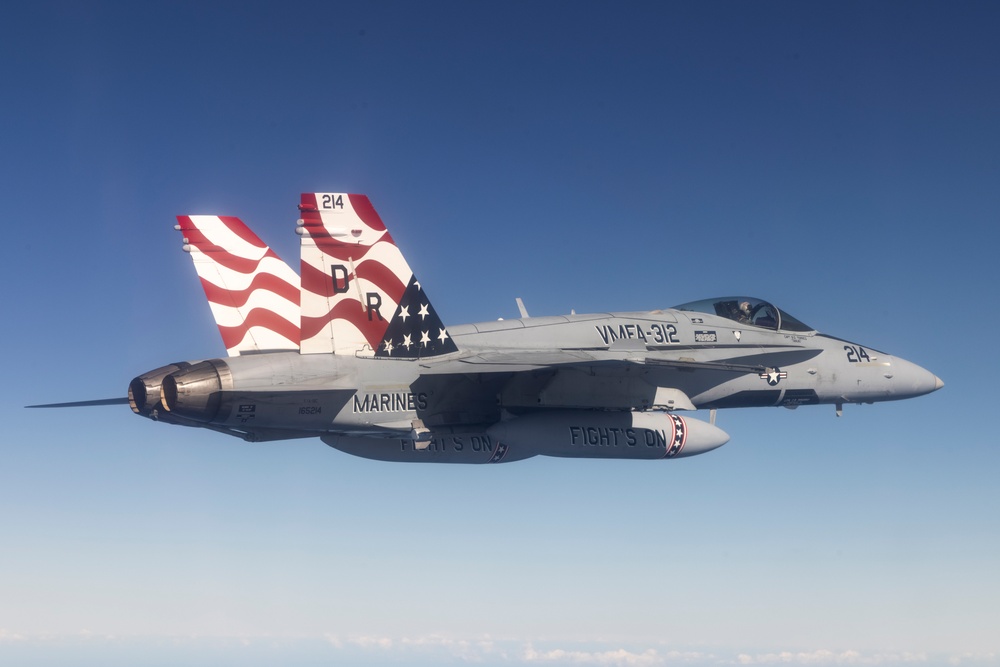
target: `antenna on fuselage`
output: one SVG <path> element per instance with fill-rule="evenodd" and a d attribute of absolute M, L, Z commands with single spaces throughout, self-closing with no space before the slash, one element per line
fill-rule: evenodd
<path fill-rule="evenodd" d="M 520 296 L 515 298 L 521 317 L 525 319 L 530 317 L 522 300 Z"/>

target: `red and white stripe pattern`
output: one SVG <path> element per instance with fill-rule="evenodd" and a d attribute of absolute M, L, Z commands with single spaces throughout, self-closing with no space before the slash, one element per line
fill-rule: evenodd
<path fill-rule="evenodd" d="M 300 292 L 298 276 L 238 218 L 229 216 L 193 215 L 177 217 L 178 227 L 184 236 L 184 250 L 190 253 L 229 356 L 237 356 L 242 352 L 266 350 L 295 350 L 299 348 Z"/>
<path fill-rule="evenodd" d="M 298 231 L 301 236 L 301 352 L 372 355 L 383 345 L 386 331 L 413 276 L 411 269 L 366 196 L 341 193 L 302 193 L 300 206 L 301 218 Z"/>

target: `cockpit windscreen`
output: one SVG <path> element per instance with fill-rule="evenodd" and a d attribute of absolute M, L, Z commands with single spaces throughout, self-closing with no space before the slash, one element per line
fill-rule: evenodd
<path fill-rule="evenodd" d="M 705 313 L 726 318 L 736 322 L 769 329 L 796 332 L 810 332 L 815 330 L 768 302 L 751 297 L 724 297 L 697 301 L 675 306 L 676 310 Z"/>

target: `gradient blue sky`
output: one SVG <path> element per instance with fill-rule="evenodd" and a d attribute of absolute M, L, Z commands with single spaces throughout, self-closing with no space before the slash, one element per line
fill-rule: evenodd
<path fill-rule="evenodd" d="M 27 665 L 485 664 L 489 665 L 1000 664 L 1000 458 L 996 436 L 1000 157 L 1000 5 L 991 2 L 799 3 L 66 3 L 6 5 L 0 14 L 0 198 L 4 218 L 2 347 L 7 352 L 0 387 L 0 663 Z M 352 458 L 312 441 L 258 444 L 138 419 L 124 407 L 38 413 L 23 404 L 123 395 L 132 376 L 166 363 L 225 354 L 174 224 L 177 213 L 237 214 L 296 267 L 295 207 L 301 191 L 367 192 L 448 324 L 516 316 L 516 295 L 536 314 L 656 308 L 731 292 L 766 297 L 814 327 L 914 360 L 945 379 L 943 392 L 906 402 L 862 407 L 745 410 L 719 414 L 732 442 L 705 456 L 665 463 L 537 459 L 496 467 L 394 465 Z"/>

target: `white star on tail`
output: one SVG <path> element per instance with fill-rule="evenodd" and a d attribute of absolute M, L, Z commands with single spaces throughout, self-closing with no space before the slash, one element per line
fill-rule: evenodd
<path fill-rule="evenodd" d="M 409 316 L 410 316 L 408 310 L 408 306 L 403 306 L 401 309 L 400 314 L 400 318 L 401 318 L 404 323 Z"/>
<path fill-rule="evenodd" d="M 407 334 L 404 337 L 402 345 L 408 350 L 409 350 L 412 344 L 411 335 Z"/>
<path fill-rule="evenodd" d="M 418 314 L 420 316 L 422 321 L 429 315 L 428 308 L 428 304 L 421 304 Z"/>
<path fill-rule="evenodd" d="M 449 337 L 445 329 L 441 328 L 439 335 L 436 337 L 443 343 Z"/>
<path fill-rule="evenodd" d="M 421 333 L 421 339 L 420 341 L 423 346 L 426 347 L 427 343 L 430 342 L 430 338 L 427 331 Z"/>

